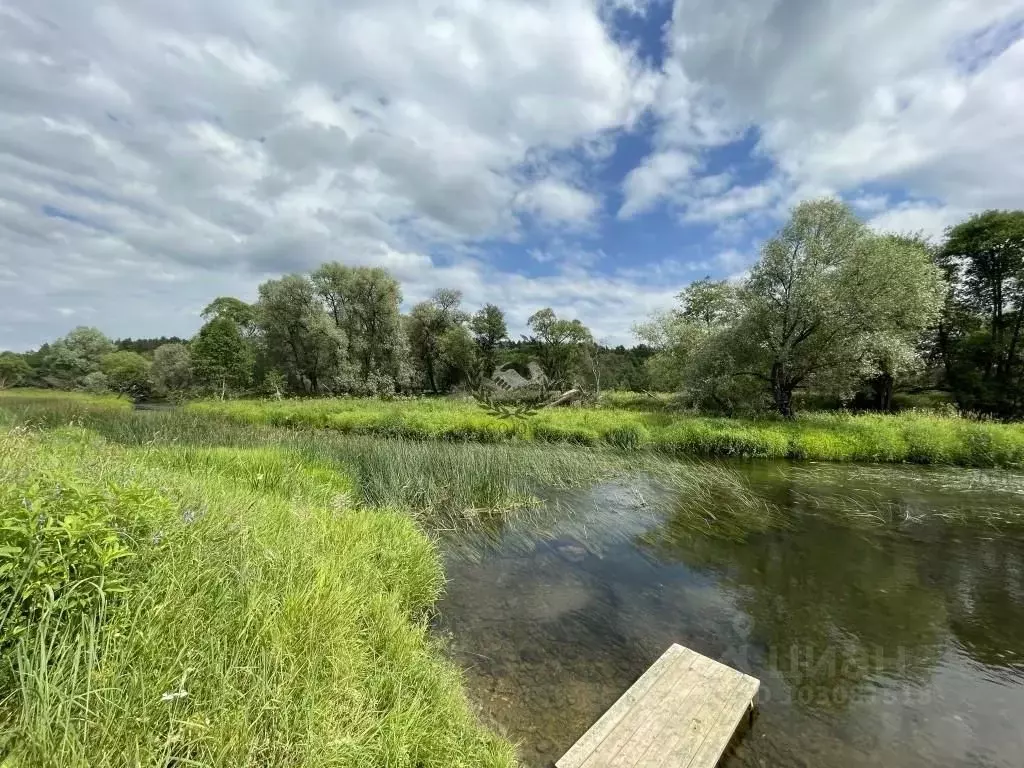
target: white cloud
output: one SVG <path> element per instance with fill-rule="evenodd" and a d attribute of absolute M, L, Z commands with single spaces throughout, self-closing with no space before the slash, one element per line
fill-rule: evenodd
<path fill-rule="evenodd" d="M 520 210 L 531 213 L 548 224 L 561 224 L 582 225 L 588 223 L 596 214 L 600 207 L 600 201 L 596 196 L 566 182 L 548 177 L 522 190 L 516 197 L 516 205 Z"/>
<path fill-rule="evenodd" d="M 427 254 L 463 249 L 487 238 L 516 237 L 521 212 L 554 225 L 578 226 L 595 216 L 599 199 L 570 176 L 550 175 L 551 158 L 572 149 L 594 158 L 609 150 L 609 134 L 632 125 L 653 97 L 655 80 L 607 30 L 597 0 L 445 0 L 427 4 L 404 0 L 357 0 L 326 4 L 311 0 L 185 0 L 175 3 L 80 3 L 75 0 L 1 0 L 0 63 L 0 273 L 29 288 L 6 295 L 0 346 L 25 347 L 67 330 L 60 306 L 114 334 L 188 333 L 195 329 L 197 309 L 216 293 L 247 295 L 264 276 L 304 269 L 329 258 L 394 266 L 413 293 L 463 276 Z"/>
<path fill-rule="evenodd" d="M 920 203 L 904 203 L 889 208 L 868 220 L 869 226 L 880 232 L 911 233 L 920 233 L 933 240 L 940 240 L 948 227 L 964 219 L 969 215 L 969 211 L 959 210 L 943 205 Z"/>
<path fill-rule="evenodd" d="M 676 0 L 670 34 L 671 55 L 658 97 L 658 154 L 672 149 L 690 151 L 728 144 L 753 127 L 759 138 L 757 153 L 775 163 L 772 178 L 779 201 L 789 203 L 811 194 L 834 192 L 857 195 L 863 185 L 881 184 L 921 200 L 936 200 L 958 212 L 994 207 L 1020 207 L 1024 178 L 1024 42 L 1020 39 L 1024 15 L 1022 0 L 944 0 L 927 4 L 916 0 L 869 0 L 859 3 L 830 0 L 808 3 L 797 0 Z M 751 207 L 740 205 L 735 190 L 721 193 L 722 202 L 706 201 L 702 209 L 739 217 L 767 202 L 750 197 Z M 912 202 L 909 209 L 927 211 L 930 203 Z"/>
<path fill-rule="evenodd" d="M 652 209 L 661 199 L 680 194 L 686 183 L 691 180 L 696 164 L 692 155 L 677 151 L 665 151 L 649 155 L 642 164 L 629 172 L 623 183 L 624 200 L 618 214 L 620 218 L 629 218 Z"/>

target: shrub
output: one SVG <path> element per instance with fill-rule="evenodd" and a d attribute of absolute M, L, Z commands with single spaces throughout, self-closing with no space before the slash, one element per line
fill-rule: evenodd
<path fill-rule="evenodd" d="M 148 532 L 142 528 L 147 512 L 156 507 L 169 507 L 169 503 L 154 492 L 130 486 L 101 489 L 76 485 L 51 475 L 43 474 L 0 490 L 0 648 L 5 648 L 50 609 L 66 621 L 93 611 L 97 605 L 130 589 L 130 562 Z"/>

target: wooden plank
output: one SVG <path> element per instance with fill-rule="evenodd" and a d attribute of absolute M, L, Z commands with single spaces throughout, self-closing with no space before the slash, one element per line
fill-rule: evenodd
<path fill-rule="evenodd" d="M 648 753 L 660 753 L 664 751 L 663 745 L 667 737 L 666 732 L 678 724 L 689 722 L 692 713 L 699 709 L 703 703 L 713 696 L 716 685 L 721 683 L 721 665 L 703 656 L 689 668 L 687 673 L 666 697 L 660 703 L 657 710 L 647 723 L 644 729 L 629 740 L 618 753 L 607 762 L 607 768 L 630 768 L 643 763 Z"/>
<path fill-rule="evenodd" d="M 726 750 L 742 719 L 755 706 L 759 681 L 725 665 L 678 645 L 673 645 L 652 666 L 555 765 L 559 768 L 713 768 Z"/>
<path fill-rule="evenodd" d="M 718 760 L 709 763 L 696 760 L 704 744 L 716 743 L 715 727 L 725 713 L 732 711 L 734 698 L 740 692 L 744 682 L 738 675 L 720 675 L 719 680 L 724 686 L 720 691 L 720 696 L 707 696 L 699 708 L 686 720 L 680 719 L 675 721 L 675 726 L 660 745 L 661 749 L 659 756 L 651 755 L 647 757 L 653 759 L 660 756 L 664 765 L 683 766 L 697 768 L 706 765 L 715 766 Z M 739 712 L 746 713 L 751 702 L 748 698 L 739 708 Z M 735 729 L 728 734 L 722 748 L 724 750 Z"/>
<path fill-rule="evenodd" d="M 744 674 L 744 678 L 729 705 L 722 708 L 719 716 L 707 731 L 701 744 L 688 765 L 693 768 L 712 768 L 718 764 L 742 720 L 756 704 L 756 698 L 759 687 L 759 681 Z"/>
<path fill-rule="evenodd" d="M 663 714 L 667 705 L 675 697 L 687 695 L 702 675 L 711 660 L 697 654 L 687 663 L 675 662 L 672 667 L 608 736 L 584 764 L 583 768 L 610 768 L 619 758 L 618 765 L 633 766 L 636 761 L 638 743 L 646 743 L 656 736 L 664 721 Z"/>
<path fill-rule="evenodd" d="M 650 690 L 664 673 L 676 663 L 683 663 L 688 666 L 699 655 L 680 645 L 674 644 L 636 681 L 572 747 L 557 763 L 557 768 L 580 768 L 595 749 L 615 727 Z"/>

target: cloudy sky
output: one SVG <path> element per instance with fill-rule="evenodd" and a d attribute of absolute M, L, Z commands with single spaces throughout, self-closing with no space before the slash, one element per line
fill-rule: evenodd
<path fill-rule="evenodd" d="M 0 348 L 26 349 L 80 324 L 96 325 L 112 336 L 188 335 L 199 326 L 198 310 L 217 294 L 253 298 L 259 281 L 331 260 L 387 267 L 401 280 L 407 305 L 443 286 L 461 288 L 470 306 L 492 301 L 507 309 L 515 329 L 539 306 L 583 319 L 602 340 L 628 342 L 630 324 L 665 306 L 690 279 L 740 274 L 792 204 L 810 196 L 840 194 L 878 228 L 940 233 L 948 223 L 986 207 L 1024 207 L 1024 0 L 575 0 L 0 0 Z"/>

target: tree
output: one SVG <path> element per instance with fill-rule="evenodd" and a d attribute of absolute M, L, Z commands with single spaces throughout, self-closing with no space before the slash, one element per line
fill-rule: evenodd
<path fill-rule="evenodd" d="M 243 337 L 239 326 L 228 317 L 216 317 L 205 324 L 192 341 L 190 350 L 193 379 L 203 390 L 210 392 L 219 392 L 222 397 L 228 393 L 246 390 L 251 384 L 253 364 L 252 348 Z"/>
<path fill-rule="evenodd" d="M 504 314 L 500 308 L 493 304 L 487 304 L 472 316 L 470 323 L 470 329 L 474 335 L 474 339 L 478 348 L 482 368 L 485 375 L 490 376 L 497 366 L 497 351 L 499 346 L 507 337 L 508 333 Z"/>
<path fill-rule="evenodd" d="M 923 331 L 939 320 L 946 292 L 942 272 L 935 266 L 932 252 L 927 242 L 918 236 L 887 235 L 872 239 L 870 248 L 863 261 L 860 283 L 869 287 L 864 290 L 878 290 L 879 284 L 887 290 L 870 298 L 871 307 L 863 307 L 873 316 L 860 339 L 862 375 L 867 378 L 874 392 L 874 406 L 881 411 L 891 410 L 894 390 L 899 380 L 921 371 L 925 365 L 920 351 Z M 875 274 L 866 274 L 868 269 L 873 269 Z M 850 289 L 856 292 L 859 288 L 855 285 Z"/>
<path fill-rule="evenodd" d="M 150 375 L 154 393 L 160 397 L 169 397 L 185 393 L 190 387 L 192 383 L 192 364 L 191 355 L 187 346 L 179 343 L 170 343 L 156 348 L 154 352 Z"/>
<path fill-rule="evenodd" d="M 245 338 L 250 338 L 256 333 L 256 310 L 254 306 L 234 297 L 217 297 L 202 310 L 201 315 L 205 320 L 224 318 L 234 323 Z"/>
<path fill-rule="evenodd" d="M 62 388 L 71 388 L 83 385 L 85 377 L 91 373 L 99 372 L 100 357 L 114 350 L 114 346 L 110 339 L 96 328 L 80 326 L 50 345 L 42 364 L 43 376 L 50 384 Z"/>
<path fill-rule="evenodd" d="M 439 384 L 447 384 L 445 373 L 445 362 L 442 356 L 442 339 L 448 331 L 465 322 L 467 318 L 460 308 L 462 295 L 460 291 L 445 289 L 441 289 L 429 300 L 413 306 L 407 321 L 407 329 L 411 351 L 423 370 L 427 383 L 435 393 L 440 391 Z"/>
<path fill-rule="evenodd" d="M 949 383 L 963 406 L 1006 416 L 1018 414 L 1024 409 L 1022 399 L 1022 324 L 1024 311 L 1024 211 L 987 211 L 951 228 L 937 259 L 949 278 L 951 292 L 940 328 L 945 333 L 940 338 Z"/>
<path fill-rule="evenodd" d="M 0 355 L 0 389 L 16 386 L 33 373 L 32 369 L 23 356 L 12 352 L 2 352 Z"/>
<path fill-rule="evenodd" d="M 294 391 L 315 394 L 332 386 L 344 367 L 346 342 L 344 335 L 325 311 L 310 279 L 300 275 L 289 275 L 277 280 L 268 281 L 259 286 L 258 319 L 267 353 L 273 365 L 287 377 L 290 386 Z"/>
<path fill-rule="evenodd" d="M 145 395 L 149 388 L 149 382 L 150 362 L 139 353 L 125 350 L 106 353 L 100 360 L 100 370 L 105 375 L 107 386 L 118 393 L 137 398 Z"/>
<path fill-rule="evenodd" d="M 893 380 L 915 354 L 916 341 L 937 316 L 942 303 L 942 277 L 926 249 L 913 238 L 877 235 L 866 228 L 843 203 L 835 200 L 820 200 L 799 204 L 779 234 L 766 242 L 750 276 L 735 293 L 723 284 L 697 283 L 684 296 L 684 306 L 671 325 L 676 344 L 686 347 L 683 357 L 687 387 L 726 409 L 758 398 L 751 384 L 767 392 L 775 409 L 784 416 L 792 415 L 794 390 L 810 387 L 849 395 L 864 378 L 879 379 L 890 397 Z"/>
<path fill-rule="evenodd" d="M 724 384 L 715 377 L 705 382 L 711 387 L 694 387 L 698 377 L 688 374 L 687 368 L 700 355 L 705 344 L 717 333 L 737 321 L 739 309 L 736 287 L 726 281 L 713 281 L 706 279 L 693 282 L 678 295 L 679 308 L 655 315 L 651 320 L 634 328 L 634 334 L 658 351 L 648 362 L 648 369 L 658 389 L 669 391 L 681 388 L 686 381 L 690 382 L 691 393 L 698 400 L 706 397 L 720 406 L 725 405 L 716 392 Z"/>
<path fill-rule="evenodd" d="M 312 281 L 329 314 L 346 339 L 346 356 L 353 365 L 359 381 L 365 384 L 372 376 L 390 378 L 393 382 L 400 378 L 401 354 L 404 346 L 399 308 L 402 298 L 399 283 L 385 270 L 380 268 L 350 267 L 334 262 L 323 265 L 312 274 Z"/>
<path fill-rule="evenodd" d="M 879 350 L 910 345 L 937 316 L 942 300 L 941 275 L 924 248 L 907 238 L 875 235 L 856 219 L 848 207 L 835 199 L 801 203 L 779 235 L 769 240 L 740 295 L 744 314 L 741 331 L 736 336 L 745 373 L 768 383 L 776 409 L 785 417 L 792 414 L 792 395 L 795 388 L 813 386 L 847 393 L 866 372 L 890 378 L 895 371 L 885 369 L 895 358 Z"/>
<path fill-rule="evenodd" d="M 481 370 L 480 352 L 468 329 L 463 325 L 454 325 L 442 334 L 439 343 L 440 356 L 452 375 L 450 378 L 460 381 L 473 381 L 477 374 Z"/>
<path fill-rule="evenodd" d="M 535 346 L 539 363 L 550 380 L 562 384 L 568 384 L 585 345 L 593 341 L 590 331 L 577 319 L 571 320 L 559 319 L 551 308 L 543 308 L 528 318 L 528 325 L 533 332 L 531 341 Z"/>

